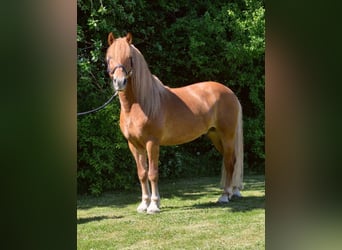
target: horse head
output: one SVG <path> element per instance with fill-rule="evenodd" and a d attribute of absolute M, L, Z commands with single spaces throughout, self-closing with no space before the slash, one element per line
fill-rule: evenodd
<path fill-rule="evenodd" d="M 108 44 L 109 46 L 106 53 L 107 71 L 109 75 L 112 80 L 113 86 L 115 91 L 122 91 L 126 89 L 127 83 L 127 79 L 132 75 L 133 65 L 131 53 L 131 48 L 130 46 L 132 42 L 132 36 L 130 32 L 124 37 L 119 38 L 115 39 L 113 33 L 109 33 L 108 38 Z"/>

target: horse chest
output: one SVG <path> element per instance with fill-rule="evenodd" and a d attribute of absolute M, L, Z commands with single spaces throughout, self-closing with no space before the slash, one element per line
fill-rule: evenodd
<path fill-rule="evenodd" d="M 125 117 L 127 118 L 121 119 L 120 123 L 120 127 L 122 132 L 126 139 L 131 140 L 135 140 L 140 139 L 142 135 L 142 131 L 144 127 L 144 124 L 140 121 L 131 117 Z"/>

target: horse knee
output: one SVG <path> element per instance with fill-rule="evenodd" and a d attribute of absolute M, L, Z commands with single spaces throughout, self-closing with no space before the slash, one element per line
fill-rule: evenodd
<path fill-rule="evenodd" d="M 138 177 L 141 182 L 145 182 L 147 179 L 147 174 L 142 174 L 144 175 L 138 175 Z"/>
<path fill-rule="evenodd" d="M 142 168 L 139 169 L 138 167 L 138 177 L 140 181 L 146 181 L 148 176 L 147 172 L 148 173 L 146 169 Z"/>
<path fill-rule="evenodd" d="M 151 182 L 155 182 L 158 181 L 158 171 L 156 170 L 150 170 L 148 173 L 148 177 Z"/>

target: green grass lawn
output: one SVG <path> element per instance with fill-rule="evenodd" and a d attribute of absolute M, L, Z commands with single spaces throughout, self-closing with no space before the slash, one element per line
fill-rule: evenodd
<path fill-rule="evenodd" d="M 152 215 L 136 213 L 136 209 L 140 202 L 140 190 L 129 192 L 119 192 L 107 193 L 99 197 L 79 196 L 77 203 L 77 239 L 78 249 L 254 249 L 265 249 L 265 181 L 263 175 L 252 175 L 244 177 L 244 188 L 242 192 L 243 198 L 236 199 L 224 205 L 215 203 L 222 192 L 219 187 L 219 177 L 206 177 L 194 179 L 182 179 L 175 181 L 160 181 L 161 213 Z"/>

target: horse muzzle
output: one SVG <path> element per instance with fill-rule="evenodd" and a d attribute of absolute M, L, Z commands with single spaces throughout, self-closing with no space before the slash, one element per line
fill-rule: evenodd
<path fill-rule="evenodd" d="M 113 86 L 115 91 L 121 91 L 125 90 L 125 89 L 127 85 L 127 78 L 125 77 L 117 77 L 113 78 Z"/>

